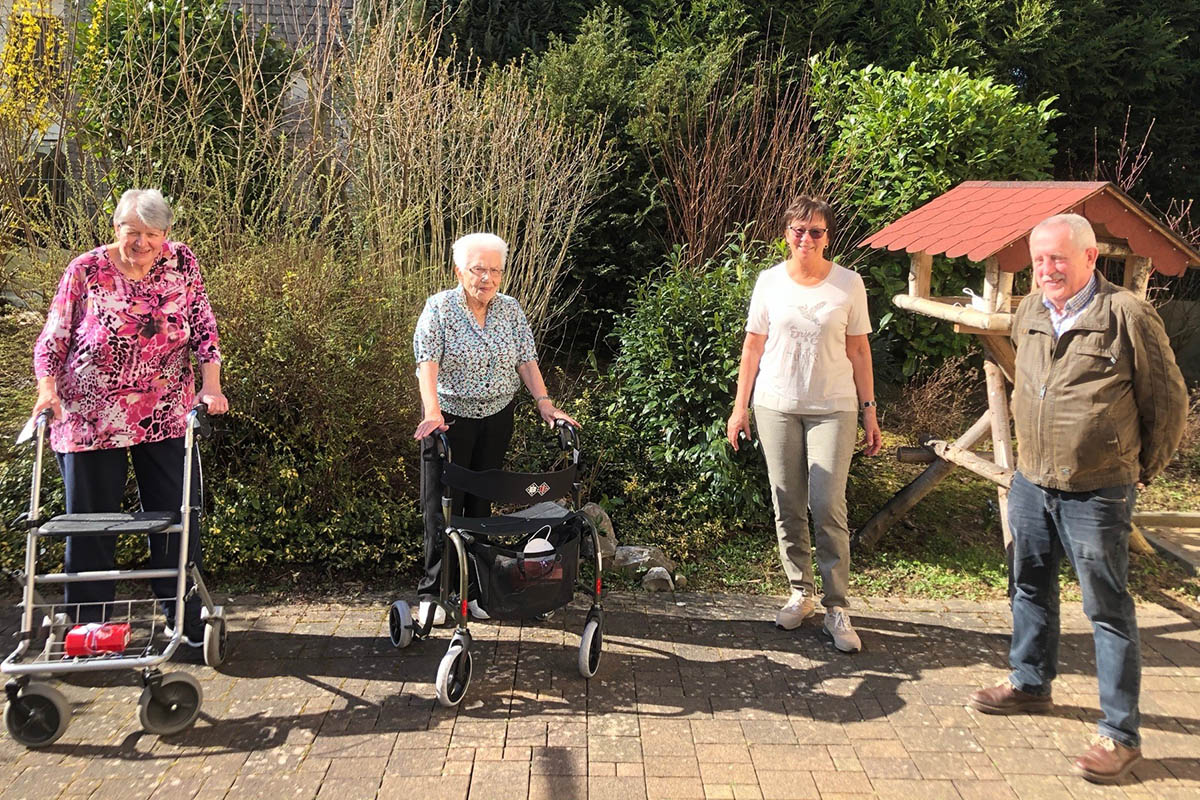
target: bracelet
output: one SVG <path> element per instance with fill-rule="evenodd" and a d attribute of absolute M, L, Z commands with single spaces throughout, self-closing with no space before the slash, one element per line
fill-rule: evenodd
<path fill-rule="evenodd" d="M 549 400 L 551 399 L 549 395 L 543 395 L 534 398 L 535 405 L 539 404 L 542 400 Z"/>
<path fill-rule="evenodd" d="M 877 402 L 873 400 L 863 401 L 861 404 L 861 408 L 864 410 L 869 409 L 867 408 L 877 407 Z"/>

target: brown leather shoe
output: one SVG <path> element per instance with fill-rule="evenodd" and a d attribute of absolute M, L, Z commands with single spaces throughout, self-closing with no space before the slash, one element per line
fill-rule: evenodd
<path fill-rule="evenodd" d="M 1051 696 L 1032 695 L 1015 688 L 1006 680 L 994 687 L 978 689 L 970 695 L 968 703 L 971 708 L 984 713 L 994 714 L 1039 713 L 1049 711 L 1053 705 Z"/>
<path fill-rule="evenodd" d="M 1106 736 L 1099 735 L 1094 737 L 1090 748 L 1074 761 L 1074 772 L 1089 781 L 1101 784 L 1116 784 L 1127 776 L 1134 765 L 1141 760 L 1141 748 L 1131 748 L 1117 742 Z"/>

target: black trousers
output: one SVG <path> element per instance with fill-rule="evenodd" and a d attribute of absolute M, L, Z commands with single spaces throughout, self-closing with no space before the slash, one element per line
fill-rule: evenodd
<path fill-rule="evenodd" d="M 445 434 L 450 446 L 453 462 L 473 470 L 501 469 L 512 437 L 514 424 L 515 399 L 495 414 L 482 418 L 470 418 L 443 414 L 449 427 Z M 424 574 L 418 586 L 418 595 L 438 595 L 442 557 L 442 529 L 444 525 L 439 484 L 439 460 L 437 456 L 435 438 L 431 436 L 421 440 L 421 485 L 424 531 Z M 456 492 L 452 496 L 452 513 L 457 516 L 488 517 L 491 513 L 491 502 L 473 495 Z M 477 591 L 472 580 L 471 597 L 475 597 Z"/>
<path fill-rule="evenodd" d="M 132 460 L 142 511 L 179 511 L 182 499 L 184 439 L 180 437 L 121 448 L 56 454 L 65 489 L 67 513 L 120 512 L 125 492 L 128 463 Z M 66 541 L 65 567 L 68 572 L 115 569 L 116 536 L 69 536 Z M 105 620 L 115 595 L 115 583 L 111 581 L 89 581 L 65 584 L 65 603 L 78 605 L 77 622 L 96 622 Z M 174 568 L 178 562 L 180 534 L 155 534 L 148 536 L 151 568 Z M 155 596 L 164 600 L 162 604 L 169 625 L 174 625 L 176 582 L 172 577 L 150 581 Z M 192 596 L 185 609 L 184 634 L 197 642 L 203 636 L 199 597 Z M 201 550 L 198 512 L 193 512 L 191 520 L 189 558 L 199 566 Z M 200 478 L 198 456 L 193 462 L 191 505 L 198 505 Z"/>

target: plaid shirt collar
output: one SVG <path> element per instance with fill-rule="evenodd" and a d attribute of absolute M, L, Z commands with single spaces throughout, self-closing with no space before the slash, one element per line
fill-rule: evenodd
<path fill-rule="evenodd" d="M 1071 328 L 1074 321 L 1093 299 L 1098 288 L 1098 280 L 1094 271 L 1088 283 L 1072 297 L 1067 300 L 1061 313 L 1057 311 L 1053 304 L 1043 296 L 1043 304 L 1048 309 L 1056 338 Z"/>

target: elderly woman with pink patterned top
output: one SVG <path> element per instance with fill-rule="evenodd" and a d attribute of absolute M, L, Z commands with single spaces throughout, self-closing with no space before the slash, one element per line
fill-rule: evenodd
<path fill-rule="evenodd" d="M 33 414 L 49 409 L 54 413 L 49 435 L 64 481 L 67 513 L 120 512 L 129 461 L 134 469 L 142 511 L 175 511 L 182 498 L 185 416 L 198 399 L 215 415 L 229 410 L 221 387 L 217 328 L 195 257 L 186 245 L 168 239 L 174 213 L 158 190 L 132 190 L 122 194 L 113 217 L 114 241 L 76 257 L 65 270 L 33 354 L 39 392 Z M 104 621 L 115 594 L 113 582 L 67 583 L 65 600 L 79 622 Z M 66 571 L 113 569 L 116 537 L 74 536 L 66 540 Z M 150 536 L 150 557 L 155 566 L 171 567 L 178 560 L 178 534 Z M 199 647 L 204 639 L 198 599 L 193 597 L 185 607 L 184 643 Z M 175 597 L 174 578 L 154 581 L 152 589 L 159 598 Z M 199 364 L 202 386 L 196 393 L 192 356 Z M 164 603 L 169 627 L 173 627 L 174 603 Z M 191 538 L 194 560 L 199 563 L 198 535 Z M 198 476 L 194 474 L 192 493 L 198 493 Z"/>

